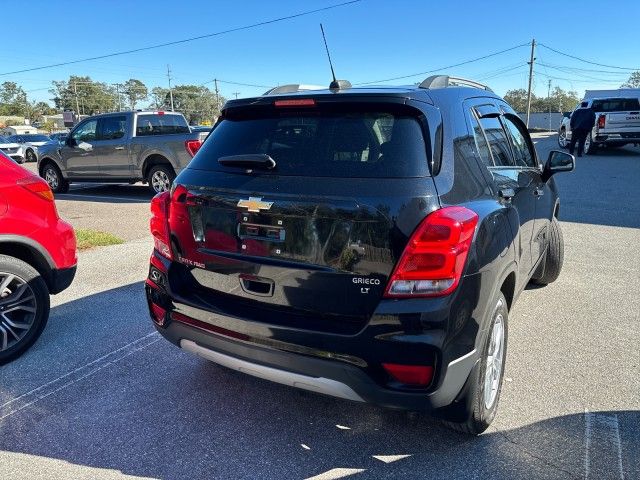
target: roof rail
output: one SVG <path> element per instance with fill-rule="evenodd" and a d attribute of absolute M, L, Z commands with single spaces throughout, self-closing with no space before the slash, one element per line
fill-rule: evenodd
<path fill-rule="evenodd" d="M 326 87 L 313 85 L 297 84 L 288 84 L 286 85 L 278 86 L 270 89 L 263 94 L 263 96 L 267 96 L 274 95 L 290 93 L 296 93 L 301 91 L 314 90 L 321 90 L 326 89 Z"/>
<path fill-rule="evenodd" d="M 436 75 L 426 78 L 419 86 L 419 88 L 430 89 L 445 88 L 455 86 L 462 86 L 483 89 L 492 92 L 494 91 L 486 85 L 480 83 L 472 80 L 445 75 Z"/>

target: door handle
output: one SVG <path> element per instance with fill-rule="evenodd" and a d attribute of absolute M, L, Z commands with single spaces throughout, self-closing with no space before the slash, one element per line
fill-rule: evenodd
<path fill-rule="evenodd" d="M 123 146 L 117 146 L 116 145 L 115 150 L 123 150 L 126 148 Z"/>
<path fill-rule="evenodd" d="M 536 197 L 540 197 L 544 195 L 544 190 L 542 188 L 538 187 L 534 190 L 534 194 Z"/>

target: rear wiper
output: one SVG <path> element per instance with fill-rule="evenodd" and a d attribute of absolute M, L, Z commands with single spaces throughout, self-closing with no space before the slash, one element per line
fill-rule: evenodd
<path fill-rule="evenodd" d="M 224 156 L 217 159 L 219 164 L 226 166 L 244 168 L 262 168 L 271 170 L 271 169 L 275 168 L 276 164 L 275 160 L 267 154 L 241 154 L 239 155 Z"/>

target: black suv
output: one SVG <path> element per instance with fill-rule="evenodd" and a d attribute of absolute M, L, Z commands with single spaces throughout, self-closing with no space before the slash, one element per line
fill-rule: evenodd
<path fill-rule="evenodd" d="M 228 101 L 217 124 L 187 168 L 177 178 L 170 192 L 157 195 L 152 202 L 151 230 L 156 243 L 145 288 L 151 315 L 158 331 L 172 343 L 222 365 L 269 380 L 346 399 L 411 410 L 428 410 L 458 429 L 476 434 L 486 430 L 496 413 L 506 355 L 508 315 L 515 300 L 530 280 L 545 285 L 559 277 L 563 256 L 563 240 L 558 222 L 559 200 L 552 174 L 574 169 L 573 156 L 554 151 L 542 167 L 526 128 L 511 107 L 485 86 L 463 79 L 437 75 L 412 88 L 332 88 L 320 91 L 298 91 L 296 86 L 281 87 L 261 97 Z"/>

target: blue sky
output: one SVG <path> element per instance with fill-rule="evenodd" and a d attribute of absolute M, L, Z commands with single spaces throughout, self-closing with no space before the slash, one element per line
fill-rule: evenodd
<path fill-rule="evenodd" d="M 216 78 L 237 83 L 272 85 L 303 82 L 328 86 L 330 75 L 318 24 L 323 22 L 338 77 L 356 83 L 412 74 L 450 65 L 522 44 L 534 38 L 550 47 L 603 64 L 640 68 L 640 37 L 635 23 L 640 17 L 640 0 L 608 2 L 584 0 L 577 9 L 572 2 L 545 1 L 529 2 L 473 2 L 401 0 L 394 1 L 364 0 L 358 3 L 286 21 L 173 46 L 73 65 L 11 75 L 0 75 L 0 82 L 12 80 L 22 85 L 31 100 L 49 100 L 51 81 L 67 79 L 70 74 L 89 75 L 93 79 L 113 84 L 137 77 L 150 86 L 167 86 L 166 67 L 170 63 L 174 84 L 203 84 Z M 0 73 L 131 49 L 225 30 L 335 4 L 345 0 L 281 1 L 167 1 L 135 2 L 111 0 L 71 1 L 29 0 L 4 9 L 6 17 L 24 20 L 3 22 L 3 45 L 0 49 Z M 535 93 L 546 96 L 548 78 L 556 85 L 582 93 L 587 88 L 616 88 L 628 77 L 628 72 L 586 64 L 540 47 L 536 53 Z M 484 80 L 500 95 L 513 88 L 526 88 L 529 50 L 526 46 L 483 60 L 442 72 Z M 221 93 L 227 97 L 260 95 L 265 88 L 219 83 Z M 421 75 L 386 84 L 402 84 L 421 81 Z"/>

